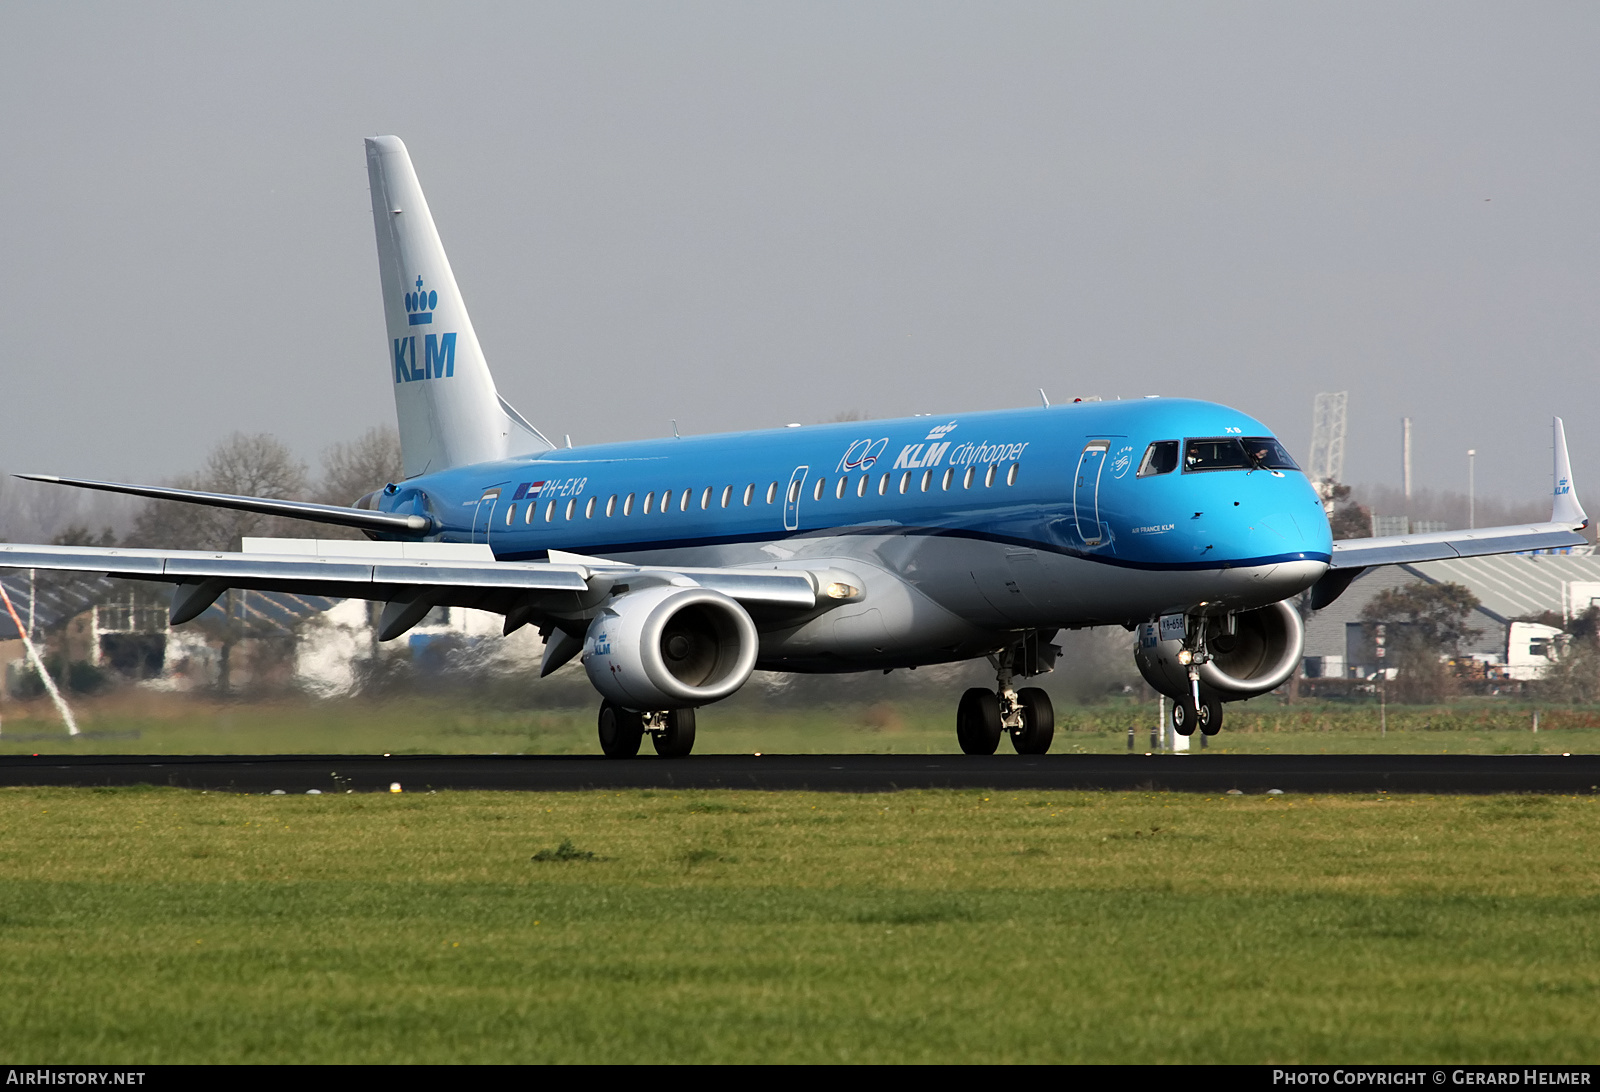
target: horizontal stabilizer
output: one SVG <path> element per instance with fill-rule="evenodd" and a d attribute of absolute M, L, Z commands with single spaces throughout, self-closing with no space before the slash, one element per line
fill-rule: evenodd
<path fill-rule="evenodd" d="M 242 496 L 166 487 L 148 486 L 69 478 L 50 475 L 17 474 L 22 479 L 125 494 L 291 518 L 370 531 L 403 535 L 423 535 L 432 531 L 432 521 L 426 516 L 411 514 L 405 515 L 308 502 Z"/>

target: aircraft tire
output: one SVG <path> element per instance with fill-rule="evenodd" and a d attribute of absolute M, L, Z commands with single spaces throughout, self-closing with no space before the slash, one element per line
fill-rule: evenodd
<path fill-rule="evenodd" d="M 1175 733 L 1182 736 L 1190 736 L 1194 732 L 1199 716 L 1190 698 L 1174 700 L 1171 716 L 1171 724 Z"/>
<path fill-rule="evenodd" d="M 1052 702 L 1048 694 L 1040 688 L 1028 687 L 1018 691 L 1017 696 L 1023 719 L 1023 726 L 1010 733 L 1014 748 L 1019 754 L 1038 755 L 1047 753 L 1053 740 L 1055 722 Z"/>
<path fill-rule="evenodd" d="M 973 755 L 993 755 L 997 749 L 1002 730 L 998 697 L 995 692 L 981 688 L 971 688 L 964 693 L 958 706 L 957 717 L 957 737 L 963 753 Z"/>
<path fill-rule="evenodd" d="M 1220 700 L 1214 697 L 1203 697 L 1197 720 L 1200 731 L 1206 736 L 1215 736 L 1220 730 L 1223 723 L 1223 706 Z"/>
<path fill-rule="evenodd" d="M 652 733 L 652 742 L 657 754 L 664 758 L 680 758 L 688 756 L 691 752 L 695 741 L 696 727 L 696 716 L 693 708 L 671 710 L 667 715 L 667 725 L 666 730 Z"/>
<path fill-rule="evenodd" d="M 608 700 L 601 703 L 598 720 L 598 736 L 603 753 L 609 758 L 631 758 L 637 756 L 644 732 L 641 714 L 616 705 Z"/>

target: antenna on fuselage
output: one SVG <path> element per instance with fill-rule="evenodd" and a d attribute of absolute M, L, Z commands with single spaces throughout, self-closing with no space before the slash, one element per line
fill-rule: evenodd
<path fill-rule="evenodd" d="M 681 438 L 681 437 L 676 419 L 672 419 L 671 422 L 673 430 L 673 434 L 675 438 Z"/>
<path fill-rule="evenodd" d="M 570 434 L 565 434 L 565 444 L 566 448 L 571 449 L 573 446 Z"/>
<path fill-rule="evenodd" d="M 1043 388 L 1037 388 L 1044 408 L 1049 408 L 1051 404 Z"/>

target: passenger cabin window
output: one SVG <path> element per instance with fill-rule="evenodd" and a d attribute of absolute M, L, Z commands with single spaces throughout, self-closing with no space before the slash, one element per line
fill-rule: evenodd
<path fill-rule="evenodd" d="M 724 487 L 721 495 L 720 506 L 725 509 L 729 507 L 731 500 L 733 487 L 730 485 Z"/>
<path fill-rule="evenodd" d="M 605 510 L 605 516 L 609 518 L 613 517 L 615 513 L 617 502 L 617 496 L 613 494 L 608 499 Z"/>
<path fill-rule="evenodd" d="M 984 480 L 984 487 L 989 488 L 993 486 L 994 481 L 997 471 L 997 465 L 991 464 L 987 469 Z"/>
<path fill-rule="evenodd" d="M 856 493 L 858 497 L 865 497 L 870 478 L 870 474 L 862 474 L 858 482 Z"/>
<path fill-rule="evenodd" d="M 685 488 L 682 493 L 679 505 L 680 511 L 687 511 L 690 504 L 692 493 L 692 488 Z"/>
<path fill-rule="evenodd" d="M 815 483 L 813 493 L 813 499 L 819 501 L 823 494 L 826 482 L 824 478 L 819 477 Z"/>
<path fill-rule="evenodd" d="M 655 494 L 650 492 L 645 495 L 643 503 L 643 513 L 648 514 L 652 513 Z"/>
<path fill-rule="evenodd" d="M 1006 486 L 1014 486 L 1018 478 L 1020 465 L 1019 463 L 1013 463 L 1009 468 L 1006 477 Z"/>
<path fill-rule="evenodd" d="M 1184 441 L 1183 472 L 1195 472 L 1219 470 L 1299 470 L 1297 466 L 1278 442 L 1270 437 L 1222 437 L 1218 438 L 1192 438 Z"/>
<path fill-rule="evenodd" d="M 556 506 L 556 502 L 552 500 L 547 503 L 544 518 L 545 522 L 553 522 Z"/>
<path fill-rule="evenodd" d="M 598 497 L 591 497 L 586 501 L 585 512 L 585 518 L 588 519 L 593 517 L 596 507 Z"/>
<path fill-rule="evenodd" d="M 747 507 L 751 505 L 753 498 L 755 488 L 753 484 L 748 484 L 744 492 L 743 499 L 743 504 Z"/>
<path fill-rule="evenodd" d="M 778 483 L 774 482 L 769 485 L 766 494 L 766 504 L 773 504 L 778 488 Z"/>
<path fill-rule="evenodd" d="M 844 495 L 847 484 L 847 478 L 842 476 L 836 481 L 835 492 L 836 499 L 842 499 Z"/>
<path fill-rule="evenodd" d="M 878 494 L 882 496 L 887 494 L 889 483 L 891 477 L 889 473 L 883 473 L 879 479 L 878 490 Z"/>
<path fill-rule="evenodd" d="M 1177 468 L 1179 453 L 1179 442 L 1175 440 L 1153 442 L 1148 447 L 1136 476 L 1140 477 L 1151 476 L 1169 473 Z"/>
<path fill-rule="evenodd" d="M 702 510 L 708 510 L 710 506 L 713 494 L 713 487 L 707 486 L 704 490 L 701 499 L 700 506 Z"/>

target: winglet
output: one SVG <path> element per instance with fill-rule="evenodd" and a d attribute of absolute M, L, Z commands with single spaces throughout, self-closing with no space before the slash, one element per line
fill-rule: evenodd
<path fill-rule="evenodd" d="M 1564 427 L 1561 417 L 1553 417 L 1554 482 L 1551 522 L 1559 523 L 1576 528 L 1587 527 L 1588 518 L 1573 488 L 1569 456 L 1564 434 Z"/>

